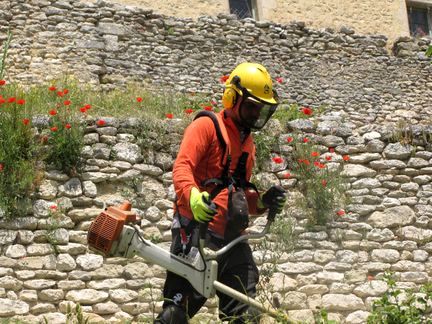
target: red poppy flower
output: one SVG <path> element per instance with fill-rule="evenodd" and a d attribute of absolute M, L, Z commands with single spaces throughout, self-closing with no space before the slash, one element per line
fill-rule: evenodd
<path fill-rule="evenodd" d="M 0 163 L 0 171 L 1 173 L 4 169 L 4 165 Z"/>
<path fill-rule="evenodd" d="M 291 176 L 291 174 L 289 173 L 285 173 L 283 177 L 286 179 L 290 178 Z"/>
<path fill-rule="evenodd" d="M 325 168 L 327 166 L 325 164 L 321 163 L 319 163 L 318 167 L 321 169 Z"/>
<path fill-rule="evenodd" d="M 333 148 L 329 148 L 329 152 L 332 153 L 336 152 L 335 151 L 335 149 Z"/>
<path fill-rule="evenodd" d="M 281 84 L 282 82 L 283 84 L 283 78 L 282 77 L 279 77 L 275 78 L 276 81 Z"/>
<path fill-rule="evenodd" d="M 303 137 L 303 143 L 305 143 L 309 142 L 309 140 L 306 136 L 304 139 Z"/>
<path fill-rule="evenodd" d="M 304 107 L 300 110 L 304 113 L 303 114 L 307 115 L 311 115 L 313 114 L 313 110 L 311 108 L 307 107 Z"/>
<path fill-rule="evenodd" d="M 320 156 L 319 155 L 319 153 L 315 151 L 313 151 L 312 153 L 311 151 L 311 156 L 314 157 Z"/>
<path fill-rule="evenodd" d="M 63 92 L 64 95 L 68 94 L 69 90 L 68 89 L 64 89 Z"/>
<path fill-rule="evenodd" d="M 65 126 L 66 129 L 70 129 L 71 128 L 71 124 L 69 123 L 68 122 Z"/>
<path fill-rule="evenodd" d="M 52 205 L 51 204 L 50 209 L 55 210 L 57 209 L 57 206 L 56 205 Z"/>
<path fill-rule="evenodd" d="M 173 114 L 172 113 L 168 113 L 164 116 L 166 116 L 166 118 L 171 119 L 173 118 Z"/>
<path fill-rule="evenodd" d="M 203 109 L 207 111 L 212 111 L 212 106 L 204 106 Z"/>
<path fill-rule="evenodd" d="M 306 165 L 309 166 L 310 165 L 310 161 L 306 159 L 302 162 Z"/>
<path fill-rule="evenodd" d="M 372 275 L 368 275 L 367 278 L 368 281 L 371 281 L 375 279 L 376 278 Z"/>
<path fill-rule="evenodd" d="M 2 86 L 6 84 L 6 81 L 4 80 L 0 80 L 0 86 Z"/>
<path fill-rule="evenodd" d="M 59 129 L 55 126 L 54 126 L 49 129 L 53 132 L 55 132 Z"/>
<path fill-rule="evenodd" d="M 6 102 L 6 100 L 2 97 L 0 97 L 0 105 Z"/>
<path fill-rule="evenodd" d="M 85 113 L 86 113 L 87 109 L 85 107 L 81 107 L 80 110 L 80 112 Z"/>
<path fill-rule="evenodd" d="M 57 113 L 58 112 L 54 109 L 53 109 L 49 111 L 49 113 L 51 116 L 55 116 Z"/>
<path fill-rule="evenodd" d="M 222 75 L 224 76 L 220 77 L 220 81 L 221 83 L 225 83 L 229 78 L 229 75 Z"/>
<path fill-rule="evenodd" d="M 28 118 L 24 118 L 22 121 L 24 125 L 28 125 L 30 121 L 30 119 Z"/>
<path fill-rule="evenodd" d="M 64 103 L 65 106 L 67 106 L 71 104 L 71 101 L 69 100 L 65 100 Z"/>
<path fill-rule="evenodd" d="M 339 216 L 341 216 L 345 215 L 345 211 L 342 209 L 339 210 L 335 213 Z"/>
<path fill-rule="evenodd" d="M 344 155 L 343 158 L 344 161 L 347 161 L 351 158 L 347 155 Z"/>
<path fill-rule="evenodd" d="M 213 106 L 217 106 L 217 102 L 214 100 L 212 100 L 211 103 Z"/>
<path fill-rule="evenodd" d="M 319 161 L 315 161 L 314 164 L 314 166 L 319 167 L 320 163 Z"/>
<path fill-rule="evenodd" d="M 287 142 L 290 143 L 294 140 L 293 137 L 287 137 Z"/>
<path fill-rule="evenodd" d="M 328 161 L 331 161 L 332 159 L 332 157 L 328 155 L 329 156 L 327 156 L 324 158 Z"/>
<path fill-rule="evenodd" d="M 143 98 L 141 97 L 137 97 L 136 100 L 139 104 L 140 103 L 143 101 Z"/>
<path fill-rule="evenodd" d="M 16 98 L 15 97 L 12 97 L 8 98 L 7 102 L 10 103 L 12 103 L 16 101 Z"/>
<path fill-rule="evenodd" d="M 99 126 L 104 126 L 106 124 L 105 120 L 101 119 L 100 119 L 95 123 Z"/>
<path fill-rule="evenodd" d="M 193 109 L 189 108 L 187 109 L 186 110 L 185 108 L 184 113 L 188 115 L 192 113 L 193 113 Z"/>
<path fill-rule="evenodd" d="M 48 91 L 55 91 L 58 89 L 54 86 L 50 86 L 48 89 L 50 90 Z"/>
<path fill-rule="evenodd" d="M 91 109 L 91 105 L 89 104 L 87 104 L 83 107 L 87 110 Z"/>
<path fill-rule="evenodd" d="M 273 157 L 272 159 L 274 163 L 275 163 L 279 164 L 283 162 L 283 159 L 280 157 Z"/>
<path fill-rule="evenodd" d="M 64 93 L 61 91 L 57 91 L 57 96 L 62 97 L 64 96 Z"/>
<path fill-rule="evenodd" d="M 326 188 L 327 183 L 327 180 L 323 179 L 321 182 L 324 188 L 325 186 Z"/>
<path fill-rule="evenodd" d="M 25 104 L 25 100 L 24 99 L 20 99 L 15 102 L 19 105 L 24 105 Z"/>

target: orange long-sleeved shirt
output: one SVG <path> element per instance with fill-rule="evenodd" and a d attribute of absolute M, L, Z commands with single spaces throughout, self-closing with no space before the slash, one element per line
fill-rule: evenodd
<path fill-rule="evenodd" d="M 228 152 L 223 159 L 224 152 L 217 137 L 215 127 L 212 121 L 209 117 L 200 117 L 192 122 L 185 131 L 184 136 L 173 169 L 173 180 L 175 189 L 177 196 L 177 202 L 178 212 L 183 216 L 193 220 L 193 215 L 189 205 L 190 193 L 192 187 L 196 187 L 201 191 L 206 191 L 211 193 L 215 186 L 205 188 L 201 186 L 204 180 L 221 177 Z M 225 116 L 224 110 L 217 115 L 222 133 L 227 144 L 227 152 L 230 148 L 231 161 L 230 166 L 230 175 L 234 172 L 239 158 L 243 152 L 248 152 L 249 156 L 246 165 L 246 181 L 250 180 L 255 159 L 255 147 L 252 136 L 249 135 L 241 142 L 240 132 L 231 118 Z M 228 207 L 228 189 L 224 188 L 212 201 L 218 206 L 218 212 L 209 224 L 209 229 L 219 235 L 223 236 L 225 231 L 227 220 L 226 216 Z M 252 190 L 246 190 L 250 214 L 257 214 L 263 212 L 257 209 L 258 194 Z"/>

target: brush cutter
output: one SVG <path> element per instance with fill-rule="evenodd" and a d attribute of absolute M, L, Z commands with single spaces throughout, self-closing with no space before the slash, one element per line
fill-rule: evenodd
<path fill-rule="evenodd" d="M 195 254 L 191 252 L 187 255 L 174 255 L 144 238 L 142 230 L 136 225 L 137 217 L 135 213 L 131 211 L 131 204 L 126 200 L 122 205 L 108 207 L 97 216 L 91 224 L 87 238 L 89 247 L 95 251 L 101 253 L 107 257 L 121 257 L 130 258 L 136 255 L 141 257 L 151 263 L 156 264 L 188 280 L 195 289 L 206 298 L 214 297 L 216 290 L 233 298 L 275 318 L 281 318 L 281 313 L 270 307 L 266 306 L 252 298 L 222 283 L 217 280 L 218 265 L 216 258 L 225 253 L 237 244 L 245 240 L 262 238 L 267 234 L 276 215 L 275 211 L 270 208 L 267 218 L 267 222 L 263 230 L 259 233 L 251 233 L 243 235 L 235 239 L 217 251 L 211 250 L 205 246 L 206 242 L 207 223 L 200 224 L 199 233 L 199 245 Z"/>

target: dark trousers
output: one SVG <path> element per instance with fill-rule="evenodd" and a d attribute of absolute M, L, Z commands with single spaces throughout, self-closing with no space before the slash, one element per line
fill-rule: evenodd
<path fill-rule="evenodd" d="M 251 297 L 255 297 L 256 293 L 256 287 L 259 277 L 258 270 L 252 256 L 252 252 L 248 243 L 239 243 L 226 253 L 218 257 L 218 276 L 217 280 L 226 285 Z M 206 302 L 206 298 L 199 294 L 186 279 L 168 271 L 166 280 L 163 291 L 164 301 L 163 308 L 173 304 L 181 307 L 191 319 Z M 224 294 L 217 292 L 219 299 L 219 315 L 220 319 L 233 321 L 230 323 L 245 323 L 244 314 L 248 310 L 249 306 L 238 301 Z M 172 229 L 173 239 L 171 253 L 178 254 L 183 250 L 180 241 L 179 229 Z M 220 242 L 212 242 L 212 238 L 208 246 L 220 246 Z"/>

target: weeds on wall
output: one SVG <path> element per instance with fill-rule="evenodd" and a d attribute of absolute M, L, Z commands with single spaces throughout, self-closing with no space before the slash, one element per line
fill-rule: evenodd
<path fill-rule="evenodd" d="M 58 170 L 62 170 L 69 174 L 75 174 L 81 163 L 80 155 L 83 147 L 83 140 L 84 132 L 82 124 L 76 114 L 69 108 L 71 101 L 67 99 L 62 99 L 60 103 L 58 99 L 54 99 L 55 104 L 54 108 L 50 109 L 48 113 L 50 116 L 49 129 L 49 133 L 45 132 L 42 136 L 42 142 L 48 145 L 49 148 L 45 158 L 46 163 Z"/>
<path fill-rule="evenodd" d="M 297 204 L 307 216 L 309 225 L 325 225 L 329 220 L 333 220 L 335 216 L 342 216 L 346 212 L 340 207 L 346 204 L 344 179 L 340 176 L 344 162 L 349 161 L 349 156 L 340 157 L 331 147 L 330 152 L 324 152 L 307 137 L 299 133 L 295 133 L 287 137 L 282 144 L 278 137 L 269 134 L 264 131 L 254 134 L 257 151 L 256 156 L 256 171 L 264 171 L 268 168 L 269 156 L 273 156 L 272 161 L 275 165 L 285 163 L 289 166 L 284 175 L 284 179 L 296 179 L 298 183 L 297 188 L 302 194 L 302 198 L 297 200 Z M 282 125 L 286 125 L 290 121 L 296 119 L 306 119 L 321 114 L 326 108 L 322 107 L 315 110 L 309 107 L 301 107 L 297 105 L 290 105 L 275 113 L 274 118 L 278 118 Z M 291 152 L 288 157 L 278 156 L 282 145 L 291 145 Z M 342 163 L 334 163 L 334 160 L 341 160 Z"/>
<path fill-rule="evenodd" d="M 28 208 L 29 198 L 34 183 L 37 177 L 38 171 L 36 162 L 38 157 L 37 144 L 29 124 L 31 119 L 26 118 L 27 112 L 26 102 L 23 98 L 23 93 L 14 87 L 5 92 L 6 81 L 1 78 L 0 83 L 0 193 L 0 215 L 9 218 L 15 216 L 25 215 Z M 2 56 L 0 60 L 0 75 L 4 75 L 6 62 L 7 52 L 11 38 L 10 32 L 8 38 L 3 47 Z"/>
<path fill-rule="evenodd" d="M 312 143 L 308 137 L 300 136 L 293 136 L 288 138 L 293 148 L 290 161 L 291 170 L 298 181 L 298 188 L 303 195 L 303 198 L 298 199 L 297 203 L 307 215 L 310 226 L 317 225 L 325 225 L 329 220 L 333 220 L 335 216 L 343 216 L 344 212 L 340 207 L 346 205 L 345 188 L 345 181 L 341 174 L 343 167 L 343 163 L 349 160 L 349 155 L 342 156 L 341 163 L 332 163 L 333 159 L 339 158 L 331 148 L 329 152 L 322 153 L 317 146 Z"/>
<path fill-rule="evenodd" d="M 0 79 L 3 80 L 6 69 L 6 63 L 7 55 L 10 43 L 12 39 L 12 34 L 9 29 L 8 32 L 6 40 L 4 43 L 2 53 L 1 52 L 2 55 L 0 59 Z"/>
<path fill-rule="evenodd" d="M 255 168 L 257 172 L 264 171 L 269 158 L 273 152 L 280 152 L 280 146 L 279 139 L 273 135 L 269 134 L 265 127 L 263 131 L 254 132 L 254 140 L 256 147 L 256 157 Z M 282 103 L 271 118 L 278 119 L 283 128 L 286 126 L 288 122 L 299 119 L 307 119 L 313 116 L 317 116 L 321 114 L 325 111 L 325 106 L 321 106 L 316 109 L 313 109 L 309 107 L 304 107 L 297 104 L 286 105 Z"/>
<path fill-rule="evenodd" d="M 431 324 L 432 322 L 431 316 L 432 294 L 432 283 L 423 284 L 416 293 L 412 290 L 402 290 L 397 288 L 394 273 L 386 272 L 383 277 L 383 280 L 388 284 L 388 289 L 380 299 L 376 300 L 373 304 L 371 313 L 367 320 L 367 324 L 388 324 L 392 323 L 405 324 Z"/>

